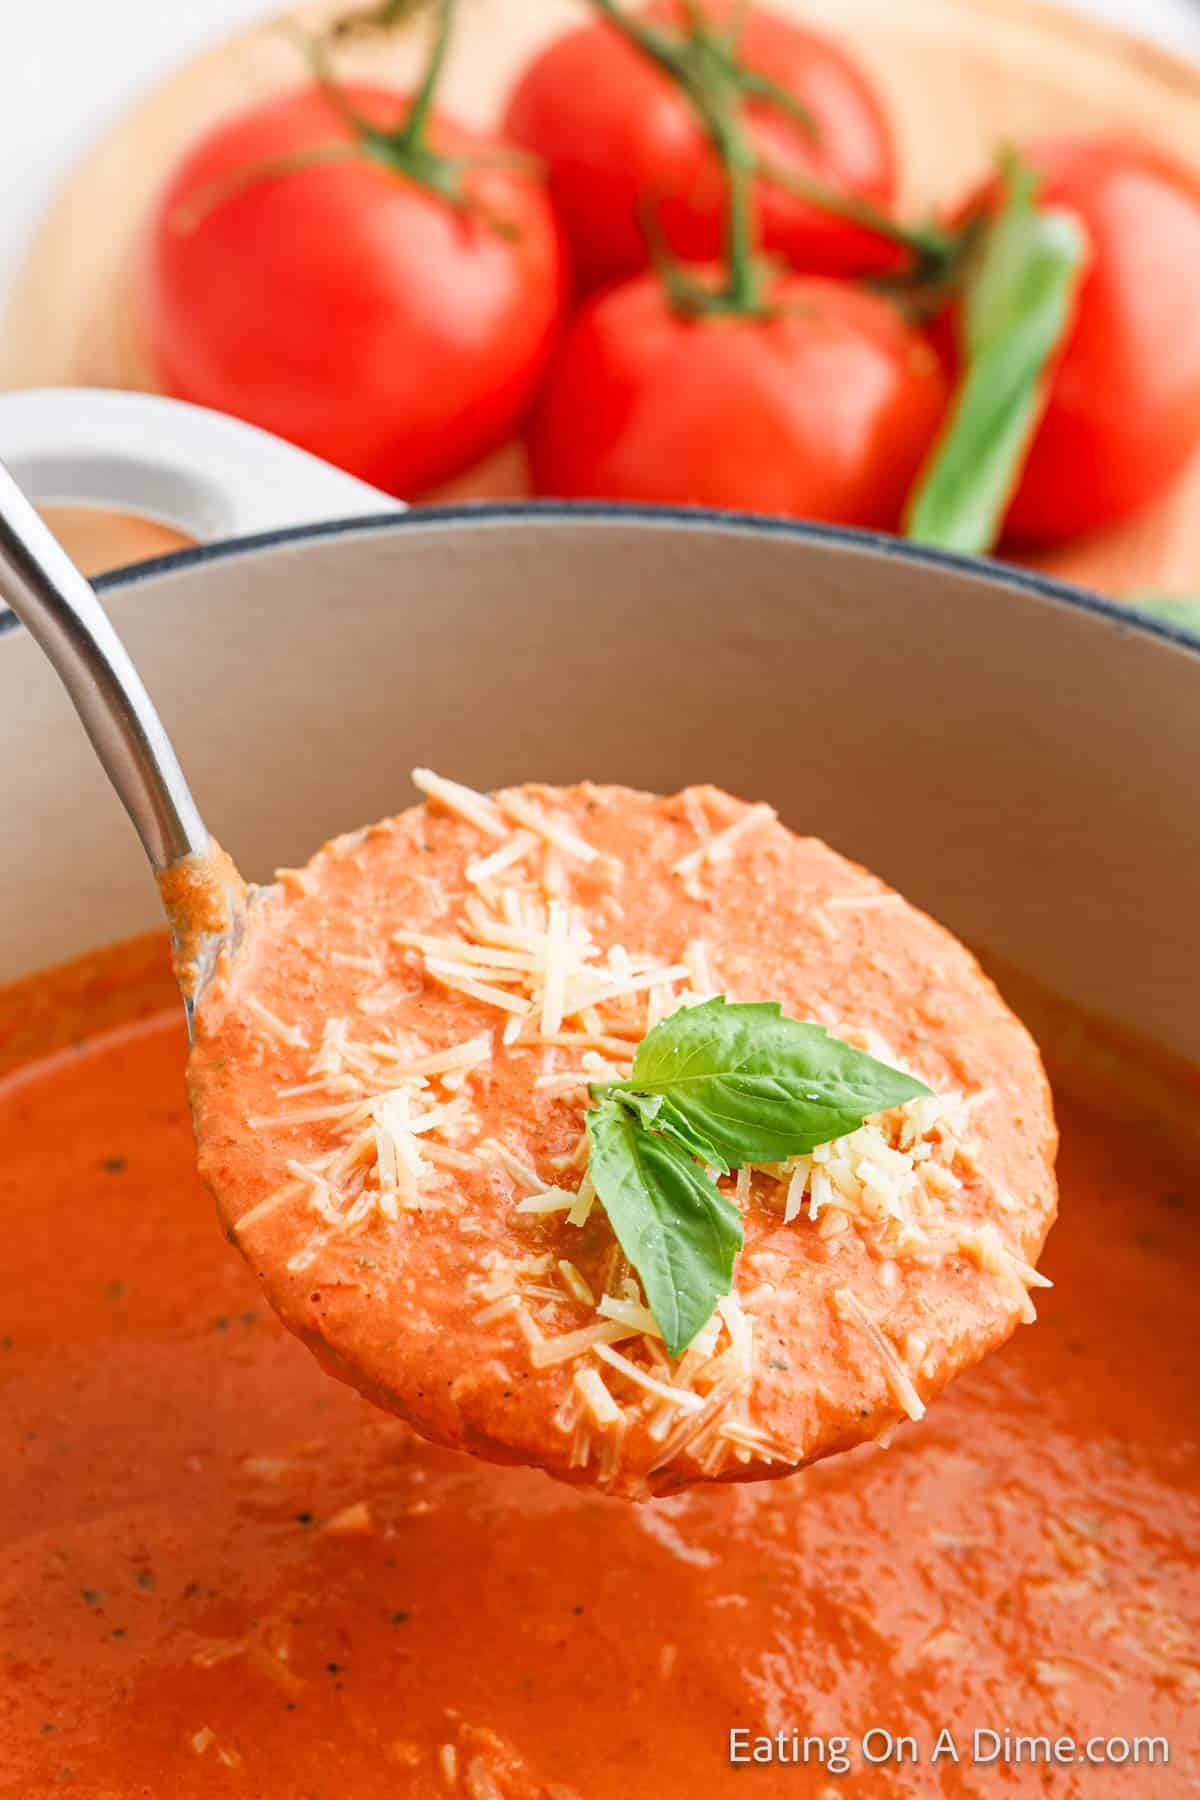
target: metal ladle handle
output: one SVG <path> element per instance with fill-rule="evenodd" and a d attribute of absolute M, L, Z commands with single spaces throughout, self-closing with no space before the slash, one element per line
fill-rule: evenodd
<path fill-rule="evenodd" d="M 8 471 L 0 463 L 0 594 L 39 644 L 58 673 L 111 782 L 125 808 L 156 871 L 163 870 L 186 855 L 207 853 L 211 842 L 164 727 L 137 672 L 89 582 L 76 567 Z"/>

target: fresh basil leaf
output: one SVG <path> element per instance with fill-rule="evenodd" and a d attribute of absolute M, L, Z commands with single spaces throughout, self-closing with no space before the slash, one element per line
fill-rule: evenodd
<path fill-rule="evenodd" d="M 1200 598 L 1143 593 L 1126 597 L 1135 605 L 1169 623 L 1200 635 Z"/>
<path fill-rule="evenodd" d="M 730 1173 L 729 1168 L 713 1145 L 692 1129 L 687 1119 L 678 1113 L 664 1094 L 653 1094 L 635 1091 L 626 1086 L 618 1090 L 611 1087 L 592 1089 L 595 1098 L 610 1094 L 637 1117 L 643 1126 L 669 1138 L 688 1154 L 724 1174 Z"/>
<path fill-rule="evenodd" d="M 734 1260 L 744 1241 L 739 1213 L 691 1157 L 671 1141 L 645 1128 L 634 1111 L 607 1097 L 585 1115 L 590 1149 L 589 1170 L 596 1192 L 626 1257 L 636 1272 L 671 1357 L 678 1357 L 712 1316 L 717 1301 L 731 1291 Z"/>
<path fill-rule="evenodd" d="M 667 1130 L 699 1147 L 693 1152 L 724 1172 L 747 1164 L 781 1161 L 856 1130 L 868 1117 L 931 1091 L 920 1082 L 829 1035 L 823 1027 L 786 1017 L 777 1002 L 730 1004 L 720 997 L 670 1015 L 652 1030 L 637 1048 L 630 1080 L 613 1083 L 608 1093 L 619 1099 L 634 1095 L 662 1097 L 664 1104 L 653 1114 L 653 1130 Z"/>
<path fill-rule="evenodd" d="M 965 285 L 962 316 L 964 372 L 945 427 L 909 500 L 905 533 L 912 539 L 958 552 L 983 553 L 994 546 L 1041 413 L 1047 367 L 1071 325 L 1075 287 L 1087 251 L 1082 227 L 1070 213 L 1036 208 L 1037 176 L 1013 157 L 1005 165 L 1006 194 L 1003 204 L 981 233 L 977 255 Z"/>

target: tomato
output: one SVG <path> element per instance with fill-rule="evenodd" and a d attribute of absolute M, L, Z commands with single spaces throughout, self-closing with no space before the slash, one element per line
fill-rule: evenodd
<path fill-rule="evenodd" d="M 354 150 L 354 133 L 319 88 L 307 87 L 286 94 L 216 128 L 185 157 L 156 205 L 143 246 L 139 276 L 141 321 L 149 352 L 165 387 L 178 396 L 243 417 L 394 493 L 405 495 L 451 475 L 503 440 L 517 423 L 539 382 L 561 315 L 568 283 L 564 247 L 544 186 L 527 170 L 483 164 L 468 169 L 461 209 L 383 162 Z M 405 98 L 381 89 L 347 89 L 347 99 L 381 128 L 395 129 L 406 116 Z M 482 140 L 435 116 L 428 140 L 435 151 L 452 155 L 478 150 Z"/>
<path fill-rule="evenodd" d="M 1075 320 L 1053 368 L 1044 412 L 1006 518 L 1006 536 L 1031 543 L 1056 541 L 1112 524 L 1158 498 L 1176 478 L 1200 441 L 1200 181 L 1150 150 L 1113 140 L 1050 143 L 1021 153 L 1044 176 L 1038 203 L 1068 208 L 1081 220 L 1089 242 L 1089 257 L 1076 298 Z"/>
<path fill-rule="evenodd" d="M 664 239 L 680 257 L 706 261 L 721 254 L 726 192 L 725 174 L 691 103 L 667 74 L 604 22 L 595 22 L 556 39 L 527 69 L 508 101 L 504 134 L 533 152 L 548 170 L 552 194 L 568 234 L 580 283 L 591 286 L 633 274 L 647 264 L 646 208 L 651 210 Z M 740 61 L 788 91 L 810 114 L 817 131 L 815 142 L 803 125 L 764 101 L 747 101 L 746 116 L 758 152 L 792 172 L 816 177 L 841 192 L 886 208 L 895 200 L 895 151 L 886 118 L 871 85 L 846 55 L 829 41 L 760 7 L 748 8 L 740 37 Z M 804 271 L 848 275 L 894 266 L 897 252 L 876 235 L 762 180 L 756 183 L 764 245 Z M 664 0 L 642 16 L 681 29 L 685 6 Z M 735 10 L 726 0 L 709 0 L 707 15 L 717 23 Z"/>
<path fill-rule="evenodd" d="M 643 275 L 591 299 L 560 346 L 530 433 L 531 465 L 537 492 L 567 498 L 593 497 L 731 508 L 870 527 L 896 528 L 908 488 L 938 429 L 948 396 L 945 375 L 931 346 L 880 296 L 823 278 L 788 275 L 776 279 L 769 315 L 682 316 L 673 310 L 656 275 Z"/>

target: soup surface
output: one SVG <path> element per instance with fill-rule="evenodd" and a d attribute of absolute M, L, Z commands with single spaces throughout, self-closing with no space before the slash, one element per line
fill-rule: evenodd
<path fill-rule="evenodd" d="M 146 941 L 0 995 L 0 1406 L 6 1456 L 0 1499 L 0 1795 L 5 1800 L 261 1797 L 265 1800 L 496 1800 L 747 1800 L 1036 1795 L 1172 1800 L 1199 1790 L 1200 1589 L 1196 1170 L 1171 1159 L 1168 1136 L 1116 1119 L 1108 1093 L 1078 1100 L 1060 1088 L 1062 1212 L 1045 1263 L 1058 1286 L 1039 1300 L 1040 1322 L 953 1386 L 889 1451 L 871 1445 L 776 1484 L 701 1487 L 641 1507 L 431 1447 L 324 1374 L 264 1305 L 254 1274 L 220 1235 L 199 1182 L 183 1085 L 184 1032 L 162 945 Z M 1004 1732 L 1073 1740 L 1114 1763 L 1014 1761 Z M 787 1762 L 732 1765 L 729 1733 L 783 1734 Z M 871 1731 L 913 1738 L 918 1760 L 867 1762 L 887 1749 Z M 943 1727 L 958 1749 L 931 1760 Z"/>

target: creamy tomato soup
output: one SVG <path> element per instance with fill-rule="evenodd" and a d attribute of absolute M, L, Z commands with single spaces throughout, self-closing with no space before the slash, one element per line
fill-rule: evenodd
<path fill-rule="evenodd" d="M 438 1441 L 640 1498 L 700 1479 L 774 1475 L 917 1419 L 951 1376 L 1033 1317 L 1034 1264 L 1054 1212 L 1054 1124 L 1037 1049 L 972 958 L 944 929 L 821 843 L 789 833 L 769 809 L 699 787 L 668 799 L 613 786 L 523 787 L 487 797 L 423 773 L 428 803 L 333 843 L 256 899 L 239 952 L 198 1006 L 191 1079 L 201 1166 L 226 1224 L 283 1317 L 331 1369 Z M 629 1078 L 640 1039 L 668 1035 L 714 995 L 736 1003 L 777 1002 L 826 1048 L 829 1033 L 885 1087 L 799 1155 L 737 1155 L 716 1196 L 694 1159 L 673 1165 L 664 1205 L 691 1205 L 696 1182 L 744 1242 L 725 1288 L 676 1343 L 626 1236 L 619 1241 L 586 1134 L 597 1086 Z M 718 1134 L 737 1098 L 725 1089 L 702 1123 Z M 700 1062 L 692 1040 L 678 1053 L 682 1076 Z"/>
<path fill-rule="evenodd" d="M 920 1425 L 774 1484 L 700 1486 L 641 1507 L 431 1446 L 324 1374 L 266 1306 L 255 1274 L 221 1238 L 199 1179 L 183 1086 L 185 1034 L 163 944 L 135 944 L 0 995 L 0 1409 L 5 1457 L 0 1492 L 0 1793 L 4 1800 L 213 1800 L 573 1800 L 988 1800 L 1182 1800 L 1196 1793 L 1200 1680 L 1197 1163 L 1179 1160 L 1168 1114 L 1130 1115 L 1142 1065 L 1115 1060 L 1104 1086 L 1078 1076 L 1080 1028 L 1059 1090 L 1061 1218 L 1048 1246 L 1039 1324 L 954 1383 Z M 971 1762 L 974 1731 L 1110 1742 L 1137 1766 Z M 732 1730 L 809 1738 L 808 1764 L 730 1765 Z M 873 1728 L 913 1739 L 920 1760 L 866 1765 L 860 1741 Z M 962 1760 L 929 1761 L 941 1729 L 953 1732 Z M 1170 1763 L 1150 1762 L 1136 1739 L 1169 1739 Z"/>

